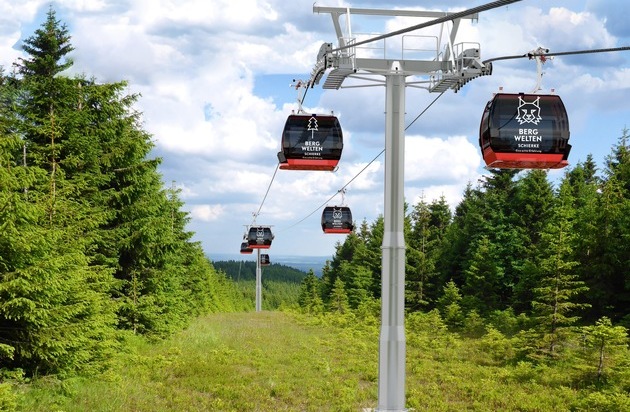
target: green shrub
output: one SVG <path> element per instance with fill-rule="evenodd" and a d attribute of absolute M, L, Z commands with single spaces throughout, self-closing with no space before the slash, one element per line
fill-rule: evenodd
<path fill-rule="evenodd" d="M 480 346 L 483 352 L 487 353 L 494 361 L 501 362 L 506 362 L 514 358 L 515 353 L 512 341 L 491 325 L 487 325 L 486 328 L 486 333 L 480 340 Z"/>
<path fill-rule="evenodd" d="M 12 385 L 8 383 L 4 382 L 0 384 L 0 411 L 5 412 L 11 412 L 16 410 L 17 404 L 17 397 L 13 390 Z"/>
<path fill-rule="evenodd" d="M 577 412 L 585 411 L 592 412 L 613 412 L 626 411 L 630 410 L 630 396 L 628 393 L 618 392 L 613 392 L 609 393 L 603 392 L 594 392 L 588 394 L 585 398 L 581 399 L 575 406 L 573 410 Z"/>

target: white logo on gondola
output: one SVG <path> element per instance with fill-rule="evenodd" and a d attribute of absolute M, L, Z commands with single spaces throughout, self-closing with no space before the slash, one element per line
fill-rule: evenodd
<path fill-rule="evenodd" d="M 264 238 L 264 229 L 257 229 L 257 234 L 256 232 L 257 238 L 261 239 L 259 238 Z"/>
<path fill-rule="evenodd" d="M 333 212 L 333 218 L 336 219 L 342 219 L 342 210 L 340 209 L 334 209 Z"/>
<path fill-rule="evenodd" d="M 517 109 L 517 113 L 516 120 L 520 123 L 518 124 L 531 123 L 537 125 L 543 119 L 540 115 L 540 108 L 539 103 L 540 97 L 538 97 L 532 102 L 528 102 L 524 101 L 520 96 L 519 99 L 519 105 Z"/>
<path fill-rule="evenodd" d="M 308 123 L 307 130 L 312 132 L 311 135 L 311 139 L 315 138 L 314 137 L 314 131 L 318 131 L 318 124 L 317 119 L 313 116 L 309 119 Z"/>

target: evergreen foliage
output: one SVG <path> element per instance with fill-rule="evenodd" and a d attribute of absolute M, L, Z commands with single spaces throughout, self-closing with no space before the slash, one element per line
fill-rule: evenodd
<path fill-rule="evenodd" d="M 68 77 L 63 74 L 72 65 L 70 35 L 51 7 L 42 26 L 22 44 L 26 56 L 15 63 L 16 71 L 11 75 L 0 75 L 0 372 L 16 371 L 24 375 L 90 373 L 106 367 L 112 353 L 119 350 L 123 328 L 150 336 L 163 336 L 184 327 L 192 317 L 211 311 L 244 309 L 244 305 L 233 284 L 216 272 L 198 244 L 190 241 L 192 234 L 185 229 L 189 219 L 175 189 L 165 189 L 157 169 L 160 160 L 148 158 L 153 145 L 150 135 L 141 129 L 141 116 L 132 108 L 139 96 L 125 95 L 126 83 L 100 84 L 83 76 Z"/>
<path fill-rule="evenodd" d="M 614 370 L 627 367 L 628 359 L 624 359 L 620 354 L 627 350 L 628 333 L 627 329 L 621 326 L 613 326 L 611 321 L 608 317 L 603 317 L 597 321 L 595 325 L 584 327 L 585 338 L 586 346 L 592 350 L 590 357 L 596 361 L 592 363 L 592 370 L 596 370 L 596 378 L 598 382 L 601 382 L 607 374 L 606 369 Z"/>
<path fill-rule="evenodd" d="M 271 265 L 262 267 L 262 310 L 275 310 L 299 306 L 300 287 L 303 280 L 307 277 L 307 273 L 285 265 L 273 263 Z M 255 310 L 255 296 L 256 262 L 250 261 L 240 261 L 231 260 L 227 261 L 213 261 L 213 266 L 231 282 L 234 282 L 239 292 L 243 297 L 245 305 L 242 309 Z"/>
<path fill-rule="evenodd" d="M 229 278 L 235 281 L 246 280 L 255 280 L 256 276 L 256 261 L 241 261 L 229 260 L 227 261 L 214 261 L 213 265 L 215 269 L 223 271 Z M 262 268 L 263 274 L 263 283 L 266 279 L 280 282 L 301 283 L 303 279 L 308 275 L 305 272 L 283 264 L 272 263 Z"/>
<path fill-rule="evenodd" d="M 601 177 L 591 156 L 567 170 L 555 188 L 545 171 L 492 170 L 476 187 L 469 183 L 452 215 L 444 199 L 428 203 L 422 200 L 406 209 L 405 228 L 406 248 L 405 297 L 408 328 L 414 331 L 420 320 L 439 319 L 433 326 L 445 346 L 452 345 L 452 333 L 477 340 L 493 354 L 490 363 L 521 362 L 524 376 L 534 368 L 562 365 L 583 374 L 575 380 L 587 384 L 598 384 L 616 390 L 627 382 L 627 374 L 621 371 L 629 359 L 616 355 L 618 349 L 627 355 L 628 341 L 627 328 L 630 324 L 630 156 L 628 130 L 624 131 L 608 157 Z M 336 253 L 324 269 L 322 280 L 310 279 L 302 291 L 322 291 L 301 302 L 308 313 L 315 296 L 322 299 L 328 312 L 341 312 L 338 302 L 348 300 L 349 313 L 362 317 L 364 307 L 377 305 L 380 297 L 380 245 L 383 235 L 383 219 L 381 215 L 372 223 L 363 221 L 358 230 L 336 245 Z M 628 400 L 605 396 L 584 401 L 584 405 L 621 405 Z M 413 338 L 408 341 L 411 346 L 417 343 Z"/>
<path fill-rule="evenodd" d="M 573 253 L 572 247 L 574 235 L 572 228 L 573 218 L 573 211 L 569 184 L 566 180 L 561 186 L 559 198 L 552 212 L 552 222 L 547 225 L 540 235 L 541 239 L 539 257 L 537 266 L 539 279 L 536 286 L 533 290 L 534 298 L 532 302 L 533 316 L 538 325 L 538 330 L 541 336 L 540 341 L 547 345 L 543 349 L 550 355 L 555 356 L 558 346 L 562 344 L 563 332 L 578 321 L 577 310 L 588 304 L 577 303 L 576 295 L 588 291 L 583 281 L 579 280 L 574 270 L 578 263 L 572 259 Z"/>
<path fill-rule="evenodd" d="M 630 241 L 630 189 L 630 154 L 627 129 L 623 132 L 607 159 L 603 176 L 599 176 L 591 156 L 566 171 L 555 190 L 545 171 L 492 170 L 476 187 L 469 183 L 453 214 L 443 198 L 429 204 L 423 200 L 408 208 L 405 223 L 406 250 L 405 297 L 407 311 L 429 311 L 437 307 L 451 327 L 462 327 L 472 311 L 486 320 L 497 319 L 496 314 L 511 312 L 510 325 L 493 324 L 500 332 L 533 327 L 539 344 L 544 340 L 549 352 L 554 351 L 560 333 L 575 325 L 586 325 L 604 316 L 623 325 L 630 325 Z M 329 307 L 336 279 L 341 279 L 351 307 L 355 310 L 360 302 L 380 298 L 380 267 L 383 219 L 380 215 L 372 224 L 364 220 L 356 232 L 348 235 L 343 243 L 338 243 L 332 261 L 324 269 L 321 282 L 322 298 Z"/>
<path fill-rule="evenodd" d="M 307 313 L 318 314 L 322 313 L 324 309 L 324 304 L 321 297 L 321 289 L 320 282 L 312 270 L 307 275 L 302 282 L 298 300 L 300 307 L 304 309 Z"/>
<path fill-rule="evenodd" d="M 71 66 L 72 38 L 51 7 L 41 28 L 23 42 L 26 56 L 15 63 L 16 71 L 9 76 L 0 69 L 0 371 L 5 375 L 68 374 L 101 370 L 129 332 L 158 338 L 184 328 L 193 317 L 209 312 L 252 309 L 249 301 L 233 282 L 236 262 L 229 262 L 218 272 L 186 229 L 189 218 L 175 188 L 165 188 L 158 170 L 160 159 L 150 158 L 153 143 L 134 107 L 140 96 L 125 94 L 126 82 L 102 84 L 85 76 L 65 77 L 64 72 Z M 630 152 L 628 129 L 624 129 L 600 173 L 591 157 L 567 170 L 556 191 L 544 171 L 491 170 L 484 182 L 468 185 L 453 214 L 445 199 L 411 205 L 405 212 L 407 329 L 430 331 L 410 337 L 410 346 L 447 348 L 441 356 L 460 339 L 454 333 L 480 338 L 481 346 L 492 353 L 483 360 L 492 364 L 518 361 L 510 379 L 529 381 L 551 362 L 564 362 L 574 368 L 586 370 L 596 383 L 627 390 L 627 330 L 630 322 Z M 384 228 L 382 215 L 373 222 L 363 221 L 357 230 L 336 245 L 335 255 L 323 270 L 322 278 L 273 264 L 265 269 L 268 289 L 281 290 L 279 283 L 294 283 L 294 299 L 277 291 L 266 303 L 270 309 L 297 302 L 305 312 L 319 315 L 329 311 L 347 322 L 355 317 L 374 327 L 381 290 L 381 251 Z M 628 403 L 627 398 L 594 394 L 575 408 L 607 410 Z M 243 264 L 236 280 L 254 279 L 253 261 Z M 1 395 L 0 408 L 13 403 L 9 396 Z M 0 394 L 7 394 L 7 386 L 0 382 Z"/>

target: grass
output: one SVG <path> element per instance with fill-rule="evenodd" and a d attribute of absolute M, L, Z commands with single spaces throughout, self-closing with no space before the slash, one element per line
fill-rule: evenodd
<path fill-rule="evenodd" d="M 88 381 L 76 380 L 61 384 L 44 380 L 25 388 L 20 411 L 82 411 L 152 411 L 320 411 L 324 410 L 347 411 L 375 404 L 375 396 L 376 342 L 365 359 L 360 357 L 346 358 L 343 352 L 353 338 L 334 329 L 297 322 L 292 316 L 281 312 L 262 312 L 258 313 L 217 314 L 199 319 L 190 328 L 166 341 L 155 345 L 138 343 L 130 352 L 122 355 L 115 369 L 98 379 Z"/>
<path fill-rule="evenodd" d="M 130 341 L 129 350 L 118 357 L 113 368 L 101 376 L 89 380 L 80 378 L 63 381 L 46 378 L 18 387 L 18 411 L 45 412 L 152 411 L 357 411 L 377 407 L 378 326 L 374 323 L 341 317 L 310 317 L 277 312 L 215 314 L 200 318 L 187 329 L 162 342 L 152 345 L 140 339 Z M 614 411 L 630 402 L 627 393 L 604 394 L 593 389 L 577 389 L 571 386 L 568 372 L 561 367 L 541 369 L 526 363 L 507 366 L 497 361 L 474 340 L 462 338 L 444 331 L 438 332 L 428 329 L 423 331 L 409 331 L 407 339 L 407 403 L 410 410 L 451 411 Z"/>

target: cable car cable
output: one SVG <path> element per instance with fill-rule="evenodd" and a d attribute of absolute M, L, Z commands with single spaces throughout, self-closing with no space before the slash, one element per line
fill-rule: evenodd
<path fill-rule="evenodd" d="M 309 88 L 307 83 L 306 88 L 306 89 L 304 93 L 300 102 L 300 106 L 301 108 L 303 104 L 306 96 L 306 93 L 307 95 Z"/>
<path fill-rule="evenodd" d="M 558 52 L 550 53 L 548 49 L 540 47 L 533 51 L 522 55 L 504 56 L 486 60 L 482 64 L 491 66 L 493 61 L 523 58 L 535 59 L 538 67 L 538 81 L 532 93 L 496 93 L 484 109 L 479 132 L 479 144 L 486 167 L 504 169 L 559 169 L 567 166 L 571 147 L 569 140 L 570 133 L 567 111 L 559 95 L 551 94 L 536 94 L 541 85 L 542 65 L 548 57 L 599 53 L 630 50 L 628 46 L 621 47 Z M 539 126 L 536 130 L 537 140 L 524 136 L 530 144 L 520 144 L 516 133 L 523 134 L 525 129 L 519 128 L 523 122 L 532 122 Z M 538 122 L 543 120 L 540 114 L 543 110 L 549 119 L 540 124 Z"/>
<path fill-rule="evenodd" d="M 260 206 L 256 214 L 256 217 L 260 212 L 260 211 L 262 208 L 270 190 L 272 184 L 274 180 L 278 170 L 278 164 L 276 164 L 276 168 L 275 169 L 271 180 L 269 184 L 267 189 Z"/>
<path fill-rule="evenodd" d="M 317 212 L 323 207 L 327 205 L 333 198 L 343 191 L 371 165 L 375 161 L 386 151 L 384 149 L 378 154 L 340 189 L 323 203 L 310 213 L 306 216 L 297 222 L 283 229 L 277 230 L 276 233 L 280 233 L 290 229 L 298 225 L 303 222 Z M 405 131 L 411 127 L 445 92 L 444 90 L 413 120 L 410 124 L 405 127 Z"/>
<path fill-rule="evenodd" d="M 500 0 L 463 11 L 447 15 L 441 18 L 436 19 L 420 24 L 372 38 L 349 45 L 340 47 L 332 50 L 332 53 L 359 46 L 416 30 L 467 16 L 473 14 L 485 11 L 515 3 L 522 0 Z M 559 52 L 540 54 L 546 56 L 556 56 L 600 53 L 630 50 L 630 46 L 622 46 L 620 47 L 586 50 Z M 305 220 L 327 204 L 331 200 L 342 190 L 343 190 L 374 162 L 379 157 L 384 153 L 384 149 L 376 156 L 360 171 L 336 193 L 320 206 L 308 215 L 296 223 L 280 231 L 282 231 L 292 228 Z M 481 63 L 486 64 L 496 61 L 523 58 L 531 58 L 540 55 L 533 53 L 528 53 L 521 55 L 503 56 L 485 60 Z M 260 212 L 275 178 L 279 165 L 278 163 L 264 197 L 258 210 L 254 215 L 253 224 Z M 419 119 L 433 104 L 437 99 L 443 95 L 444 91 L 438 95 L 405 129 L 405 131 Z M 301 102 L 304 102 L 306 91 Z"/>
<path fill-rule="evenodd" d="M 484 60 L 483 64 L 491 63 L 495 61 L 523 58 L 531 58 L 539 55 L 550 56 L 576 55 L 623 51 L 630 51 L 630 46 L 622 46 L 620 47 L 560 52 L 546 53 L 542 54 L 528 53 L 517 55 L 503 56 Z M 453 15 L 449 15 L 450 19 L 459 18 L 454 15 L 461 14 L 463 16 L 474 13 L 472 10 L 479 9 L 478 11 L 483 11 L 509 4 L 516 1 L 497 1 L 499 2 L 489 3 L 474 9 L 470 9 L 464 12 L 456 13 Z M 415 26 L 357 43 L 353 45 L 355 47 L 361 44 L 379 40 L 409 31 L 421 28 L 426 27 L 426 23 Z M 258 210 L 254 215 L 252 225 L 253 225 L 263 206 L 272 184 L 276 176 L 279 165 L 277 165 L 264 197 Z M 379 157 L 384 153 L 384 149 L 373 159 L 356 175 L 339 190 L 343 190 L 353 181 Z M 291 228 L 302 222 L 322 208 L 340 192 L 338 192 L 333 195 L 324 203 L 304 218 L 293 225 L 288 227 L 287 229 Z M 412 125 L 434 104 L 437 99 L 443 95 L 443 91 L 404 129 L 406 130 Z M 431 24 L 439 24 L 442 18 L 427 23 Z M 350 46 L 332 50 L 337 52 Z M 303 104 L 305 96 L 301 99 Z"/>
<path fill-rule="evenodd" d="M 325 202 L 299 221 L 286 228 L 276 231 L 276 234 L 292 228 L 303 222 L 318 211 L 334 198 L 362 173 L 379 157 L 385 152 L 384 148 L 380 153 L 373 158 L 370 162 L 349 181 L 345 185 L 329 198 Z"/>
<path fill-rule="evenodd" d="M 253 220 L 251 224 L 250 223 L 250 227 L 253 226 L 256 221 L 257 216 L 259 215 L 262 208 L 267 197 L 278 170 L 279 164 L 276 164 L 276 168 L 275 169 L 272 177 L 262 201 L 259 207 L 257 212 L 253 215 Z"/>
<path fill-rule="evenodd" d="M 406 131 L 410 127 L 433 105 L 446 91 L 447 90 L 444 90 L 416 117 L 404 130 Z"/>
<path fill-rule="evenodd" d="M 508 5 L 523 0 L 499 0 L 466 10 L 445 15 L 445 16 L 427 22 L 412 26 L 406 28 L 358 42 L 331 50 L 331 52 L 336 52 L 351 48 L 354 48 L 368 43 L 382 40 L 391 37 L 427 27 L 465 17 L 469 15 Z"/>
<path fill-rule="evenodd" d="M 611 48 L 607 48 L 587 50 L 572 51 L 562 52 L 557 52 L 540 54 L 532 53 L 528 53 L 520 55 L 514 55 L 498 57 L 485 60 L 481 63 L 485 64 L 490 63 L 496 61 L 513 59 L 524 58 L 530 58 L 538 56 L 556 56 L 569 55 L 586 54 L 599 53 L 621 51 L 626 51 L 630 50 L 630 46 L 620 46 L 622 47 Z"/>

